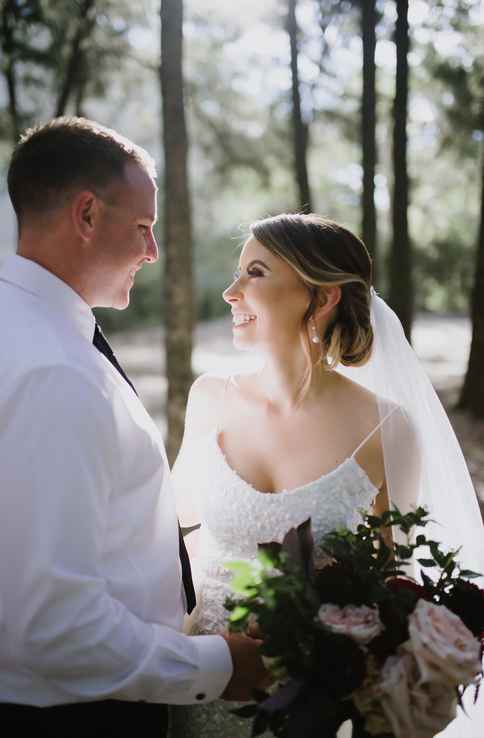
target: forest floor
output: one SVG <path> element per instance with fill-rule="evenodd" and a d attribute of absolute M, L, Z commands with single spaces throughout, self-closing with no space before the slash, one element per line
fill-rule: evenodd
<path fill-rule="evenodd" d="M 463 380 L 469 351 L 471 332 L 469 320 L 459 316 L 438 316 L 425 314 L 418 316 L 415 322 L 413 336 L 413 345 L 442 401 L 461 445 L 480 501 L 481 511 L 484 517 L 484 421 L 473 420 L 469 415 L 456 410 L 455 406 Z M 120 361 L 132 379 L 147 409 L 164 433 L 165 427 L 163 408 L 166 386 L 162 346 L 163 337 L 161 328 L 149 328 L 120 334 L 109 337 Z M 230 318 L 201 323 L 197 326 L 193 362 L 194 373 L 211 372 L 222 374 L 250 371 L 260 361 L 252 355 L 235 351 L 232 345 Z"/>

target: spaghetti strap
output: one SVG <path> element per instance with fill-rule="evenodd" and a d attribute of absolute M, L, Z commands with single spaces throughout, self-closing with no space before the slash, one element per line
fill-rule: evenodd
<path fill-rule="evenodd" d="M 353 458 L 361 449 L 366 443 L 374 434 L 385 422 L 398 408 L 398 406 L 395 406 L 378 424 L 365 438 L 358 446 L 350 457 Z"/>

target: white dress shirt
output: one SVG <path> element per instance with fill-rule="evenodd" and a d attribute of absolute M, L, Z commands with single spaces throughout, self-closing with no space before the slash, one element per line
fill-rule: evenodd
<path fill-rule="evenodd" d="M 7 259 L 0 272 L 0 702 L 45 706 L 110 698 L 180 704 L 211 700 L 221 695 L 233 671 L 228 646 L 220 636 L 187 636 L 180 633 L 184 612 L 177 522 L 163 442 L 159 432 L 133 391 L 107 359 L 92 344 L 95 322 L 91 309 L 68 285 L 32 261 L 16 255 Z"/>

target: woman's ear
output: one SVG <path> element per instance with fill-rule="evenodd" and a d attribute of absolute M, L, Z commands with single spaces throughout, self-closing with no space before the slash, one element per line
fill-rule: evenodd
<path fill-rule="evenodd" d="M 328 316 L 340 301 L 342 295 L 340 286 L 332 286 L 321 288 L 318 296 L 318 300 L 314 315 L 318 318 Z"/>

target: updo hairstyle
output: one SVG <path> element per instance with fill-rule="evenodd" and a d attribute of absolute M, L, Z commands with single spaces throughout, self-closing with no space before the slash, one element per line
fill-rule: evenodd
<path fill-rule="evenodd" d="M 370 319 L 370 293 L 372 269 L 371 257 L 362 241 L 345 228 L 332 221 L 315 214 L 282 214 L 257 221 L 250 226 L 251 232 L 258 242 L 293 268 L 308 287 L 311 299 L 301 327 L 301 336 L 306 355 L 311 357 L 309 345 L 308 322 L 321 303 L 325 287 L 341 286 L 341 299 L 335 309 L 334 317 L 321 338 L 321 359 L 327 368 L 334 368 L 340 363 L 346 366 L 363 366 L 370 358 L 373 342 L 373 332 Z"/>

